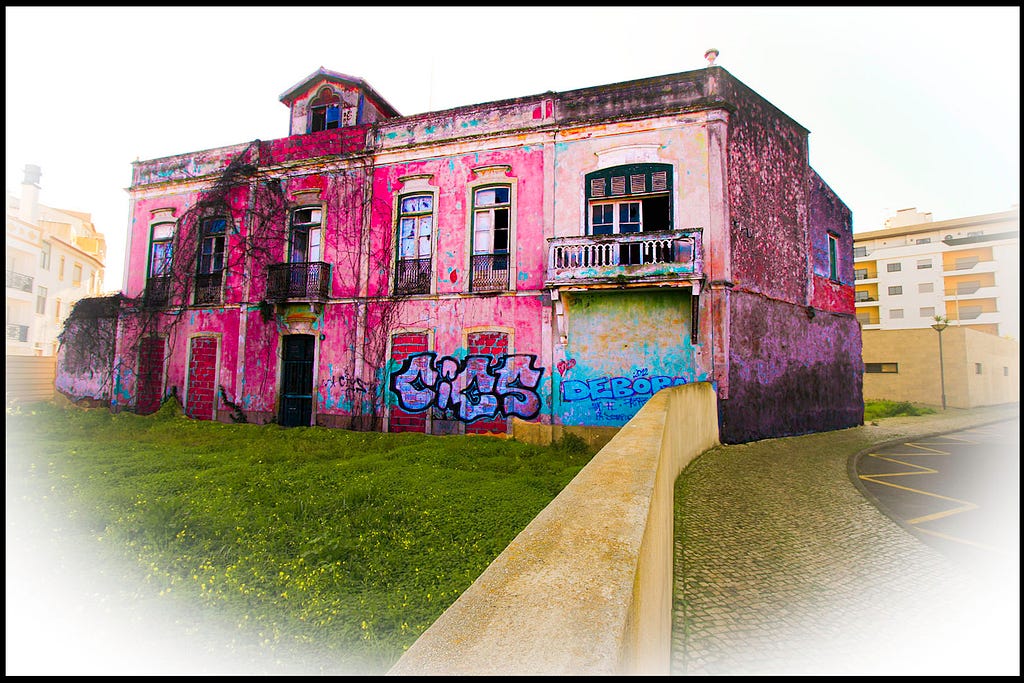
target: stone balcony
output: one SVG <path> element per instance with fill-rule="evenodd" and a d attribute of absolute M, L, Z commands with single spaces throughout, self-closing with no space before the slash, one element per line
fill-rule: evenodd
<path fill-rule="evenodd" d="M 559 288 L 616 285 L 625 286 L 661 285 L 674 282 L 698 282 L 703 276 L 702 228 L 690 228 L 679 230 L 609 235 L 565 237 L 549 239 L 548 262 L 545 286 Z"/>

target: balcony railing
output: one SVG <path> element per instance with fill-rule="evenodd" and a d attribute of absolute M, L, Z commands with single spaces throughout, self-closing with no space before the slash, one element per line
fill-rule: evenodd
<path fill-rule="evenodd" d="M 548 283 L 619 281 L 623 277 L 638 281 L 688 278 L 701 275 L 703 267 L 701 229 L 680 230 L 630 234 L 557 238 L 549 240 Z"/>
<path fill-rule="evenodd" d="M 6 270 L 6 287 L 26 292 L 31 293 L 33 289 L 33 277 L 10 270 Z"/>
<path fill-rule="evenodd" d="M 324 302 L 329 298 L 330 280 L 330 264 L 323 262 L 278 263 L 268 267 L 268 298 L 273 301 L 299 300 Z"/>
<path fill-rule="evenodd" d="M 401 259 L 396 263 L 394 294 L 425 294 L 430 292 L 431 268 L 431 258 Z"/>
<path fill-rule="evenodd" d="M 484 291 L 503 291 L 509 288 L 509 256 L 506 252 L 498 254 L 473 254 L 471 264 L 471 291 L 477 292 Z"/>
<path fill-rule="evenodd" d="M 208 274 L 200 274 L 196 276 L 193 302 L 198 305 L 211 304 L 219 304 L 222 300 L 221 288 L 222 280 L 222 272 Z"/>
<path fill-rule="evenodd" d="M 170 277 L 162 276 L 164 277 L 152 277 L 147 280 L 143 301 L 146 306 L 157 308 L 167 306 L 170 300 L 171 285 L 171 281 Z"/>

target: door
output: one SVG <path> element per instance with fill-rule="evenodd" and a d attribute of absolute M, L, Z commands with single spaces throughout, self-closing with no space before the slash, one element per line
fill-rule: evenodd
<path fill-rule="evenodd" d="M 282 390 L 279 421 L 282 426 L 310 426 L 312 417 L 314 336 L 310 335 L 288 335 L 283 338 L 282 361 Z"/>
<path fill-rule="evenodd" d="M 163 388 L 163 375 L 165 350 L 164 339 L 159 337 L 145 337 L 139 343 L 139 368 L 136 412 L 141 415 L 147 415 L 155 412 L 160 408 Z"/>

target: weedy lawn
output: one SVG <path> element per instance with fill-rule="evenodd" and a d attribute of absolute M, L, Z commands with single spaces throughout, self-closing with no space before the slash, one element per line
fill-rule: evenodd
<path fill-rule="evenodd" d="M 150 417 L 38 404 L 7 414 L 8 481 L 17 480 L 40 495 L 22 494 L 28 505 L 59 504 L 58 516 L 72 521 L 107 552 L 119 555 L 161 599 L 191 605 L 235 625 L 240 639 L 284 656 L 295 643 L 346 670 L 383 673 L 554 497 L 593 456 L 580 439 L 568 439 L 546 448 L 498 438 L 369 433 L 319 428 L 284 428 L 274 425 L 225 424 L 184 418 L 172 402 Z"/>

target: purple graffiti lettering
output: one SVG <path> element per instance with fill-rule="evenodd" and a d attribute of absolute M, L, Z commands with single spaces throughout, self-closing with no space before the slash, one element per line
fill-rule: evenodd
<path fill-rule="evenodd" d="M 537 389 L 545 368 L 535 366 L 536 356 L 531 354 L 515 354 L 493 357 L 480 354 L 472 354 L 462 361 L 446 356 L 438 360 L 434 352 L 422 352 L 408 356 L 389 380 L 390 391 L 397 397 L 398 407 L 407 412 L 424 412 L 432 407 L 444 411 L 453 411 L 456 419 L 468 423 L 478 420 L 502 418 L 515 415 L 524 419 L 533 419 L 540 413 L 541 401 Z"/>
<path fill-rule="evenodd" d="M 390 389 L 398 396 L 399 405 L 403 410 L 411 412 L 424 411 L 435 401 L 437 394 L 435 390 L 438 375 L 434 367 L 435 354 L 430 351 L 408 356 L 399 372 L 391 377 Z"/>
<path fill-rule="evenodd" d="M 541 406 L 536 390 L 544 370 L 533 366 L 534 355 L 515 355 L 507 355 L 500 359 L 494 370 L 497 375 L 497 392 L 502 398 L 501 412 L 507 416 L 515 415 L 525 419 L 533 419 L 539 414 Z"/>

